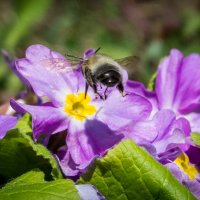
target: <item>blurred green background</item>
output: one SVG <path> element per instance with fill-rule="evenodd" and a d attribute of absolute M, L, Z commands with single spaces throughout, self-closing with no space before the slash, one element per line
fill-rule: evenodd
<path fill-rule="evenodd" d="M 136 1 L 130 0 L 52 0 L 8 0 L 6 1 L 0 1 L 0 48 L 7 50 L 11 57 L 23 57 L 25 49 L 30 45 L 38 43 L 46 45 L 54 50 L 64 54 L 68 53 L 81 56 L 84 50 L 91 47 L 96 48 L 101 47 L 101 52 L 105 53 L 115 58 L 120 58 L 131 55 L 136 55 L 140 57 L 141 63 L 141 73 L 139 79 L 146 84 L 158 65 L 160 59 L 168 54 L 171 48 L 178 48 L 186 55 L 193 52 L 200 53 L 200 0 L 176 0 L 172 1 L 164 0 L 140 0 Z M 0 98 L 5 99 L 7 97 L 16 95 L 22 87 L 21 83 L 18 79 L 10 70 L 1 56 L 0 61 Z"/>

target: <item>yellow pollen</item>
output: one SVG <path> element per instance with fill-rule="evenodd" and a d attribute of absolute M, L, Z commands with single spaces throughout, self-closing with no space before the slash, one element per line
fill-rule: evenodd
<path fill-rule="evenodd" d="M 91 102 L 91 101 L 89 96 L 84 94 L 85 93 L 78 93 L 78 95 L 70 94 L 66 95 L 64 110 L 69 116 L 73 116 L 76 119 L 82 121 L 86 119 L 87 117 L 91 116 L 96 113 L 96 107 L 89 103 Z"/>
<path fill-rule="evenodd" d="M 196 179 L 196 175 L 197 176 L 199 172 L 198 171 L 196 167 L 195 169 L 195 166 L 189 163 L 189 159 L 187 155 L 183 153 L 179 156 L 181 157 L 176 158 L 174 162 L 178 165 L 181 170 L 188 175 L 188 177 L 192 180 Z"/>

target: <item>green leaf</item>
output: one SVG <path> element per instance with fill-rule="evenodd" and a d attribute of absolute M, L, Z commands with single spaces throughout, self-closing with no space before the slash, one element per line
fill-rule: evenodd
<path fill-rule="evenodd" d="M 153 91 L 155 88 L 155 84 L 157 73 L 157 72 L 153 74 L 148 84 L 148 88 L 147 86 L 148 90 Z"/>
<path fill-rule="evenodd" d="M 16 46 L 23 37 L 27 35 L 36 24 L 44 17 L 48 10 L 52 2 L 52 0 L 42 0 L 38 1 L 32 0 L 27 1 L 23 0 L 22 2 L 22 0 L 18 2 L 17 3 L 22 5 L 20 10 L 19 11 L 17 18 L 15 22 L 7 34 L 5 40 L 4 39 L 4 44 L 3 46 L 10 49 L 16 47 Z"/>
<path fill-rule="evenodd" d="M 163 166 L 159 163 L 145 150 L 136 145 L 132 140 L 126 140 L 117 145 L 114 149 L 110 150 L 104 158 L 97 160 L 94 164 L 85 175 L 83 175 L 79 181 L 79 183 L 89 183 L 95 185 L 100 192 L 109 200 L 142 200 L 155 200 L 153 199 L 162 200 L 175 200 L 179 199 L 184 200 L 195 199 L 191 193 L 184 186 L 180 184 L 167 168 Z"/>
<path fill-rule="evenodd" d="M 8 132 L 4 139 L 0 140 L 0 158 L 1 162 L 0 169 L 0 183 L 4 185 L 7 181 L 35 168 L 39 168 L 41 170 L 45 173 L 45 178 L 48 180 L 59 178 L 63 178 L 59 167 L 55 159 L 51 153 L 47 149 L 47 148 L 40 144 L 35 143 L 32 138 L 30 123 L 30 119 L 29 115 L 25 115 L 18 123 L 15 128 Z"/>
<path fill-rule="evenodd" d="M 80 198 L 74 184 L 71 180 L 63 179 L 59 179 L 54 181 L 46 182 L 44 179 L 44 173 L 40 171 L 31 171 L 13 180 L 0 190 L 0 200 L 54 200 L 80 200 Z"/>
<path fill-rule="evenodd" d="M 6 184 L 3 188 L 10 186 L 12 187 L 12 186 L 16 184 L 16 185 L 21 184 L 29 184 L 34 183 L 45 182 L 45 174 L 41 171 L 39 169 L 35 169 L 33 170 L 28 172 L 24 174 L 23 174 L 15 179 L 14 179 Z"/>
<path fill-rule="evenodd" d="M 195 145 L 200 146 L 200 133 L 194 132 L 191 134 L 191 138 Z"/>

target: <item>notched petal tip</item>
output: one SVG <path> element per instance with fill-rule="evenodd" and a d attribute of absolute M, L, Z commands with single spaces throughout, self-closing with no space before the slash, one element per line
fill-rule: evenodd
<path fill-rule="evenodd" d="M 173 55 L 171 56 L 176 55 L 183 57 L 183 55 L 181 51 L 178 49 L 174 48 L 170 50 L 170 56 Z"/>
<path fill-rule="evenodd" d="M 76 189 L 77 189 L 79 194 L 81 198 L 81 200 L 106 200 L 105 198 L 93 185 L 89 184 L 79 184 L 81 185 L 76 185 Z"/>
<path fill-rule="evenodd" d="M 27 111 L 26 110 L 22 108 L 21 103 L 19 103 L 15 100 L 11 98 L 10 100 L 10 104 L 13 109 L 18 113 L 23 114 Z"/>

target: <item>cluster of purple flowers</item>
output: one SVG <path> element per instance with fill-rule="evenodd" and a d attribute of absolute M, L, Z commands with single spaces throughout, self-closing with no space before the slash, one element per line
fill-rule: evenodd
<path fill-rule="evenodd" d="M 60 59 L 65 60 L 66 65 L 70 65 L 64 56 L 41 45 L 32 45 L 26 51 L 26 57 L 21 59 L 17 59 L 14 67 L 18 75 L 34 92 L 40 98 L 44 98 L 47 100 L 39 105 L 27 105 L 11 99 L 10 103 L 13 109 L 18 113 L 30 113 L 32 117 L 33 138 L 36 142 L 39 137 L 45 134 L 45 137 L 42 142 L 48 147 L 52 137 L 56 134 L 64 133 L 62 145 L 57 148 L 54 153 L 62 170 L 66 177 L 74 177 L 84 173 L 95 158 L 103 156 L 107 151 L 122 140 L 128 138 L 133 140 L 139 145 L 144 147 L 160 162 L 171 170 L 178 180 L 191 190 L 196 197 L 200 197 L 200 181 L 199 176 L 200 154 L 200 150 L 192 141 L 190 136 L 192 132 L 200 132 L 200 55 L 196 54 L 192 54 L 185 58 L 178 50 L 171 50 L 170 55 L 162 60 L 159 66 L 155 83 L 155 91 L 150 91 L 146 89 L 142 83 L 128 80 L 126 72 L 124 72 L 124 88 L 127 95 L 123 98 L 118 91 L 114 89 L 109 92 L 108 97 L 104 100 L 96 98 L 93 91 L 89 89 L 86 98 L 84 94 L 85 80 L 79 69 L 65 73 L 56 73 L 48 69 L 48 61 L 54 59 Z M 16 117 L 1 115 L 0 118 L 0 138 L 3 138 L 7 131 L 16 124 Z M 84 60 L 95 51 L 89 50 L 83 55 Z"/>

